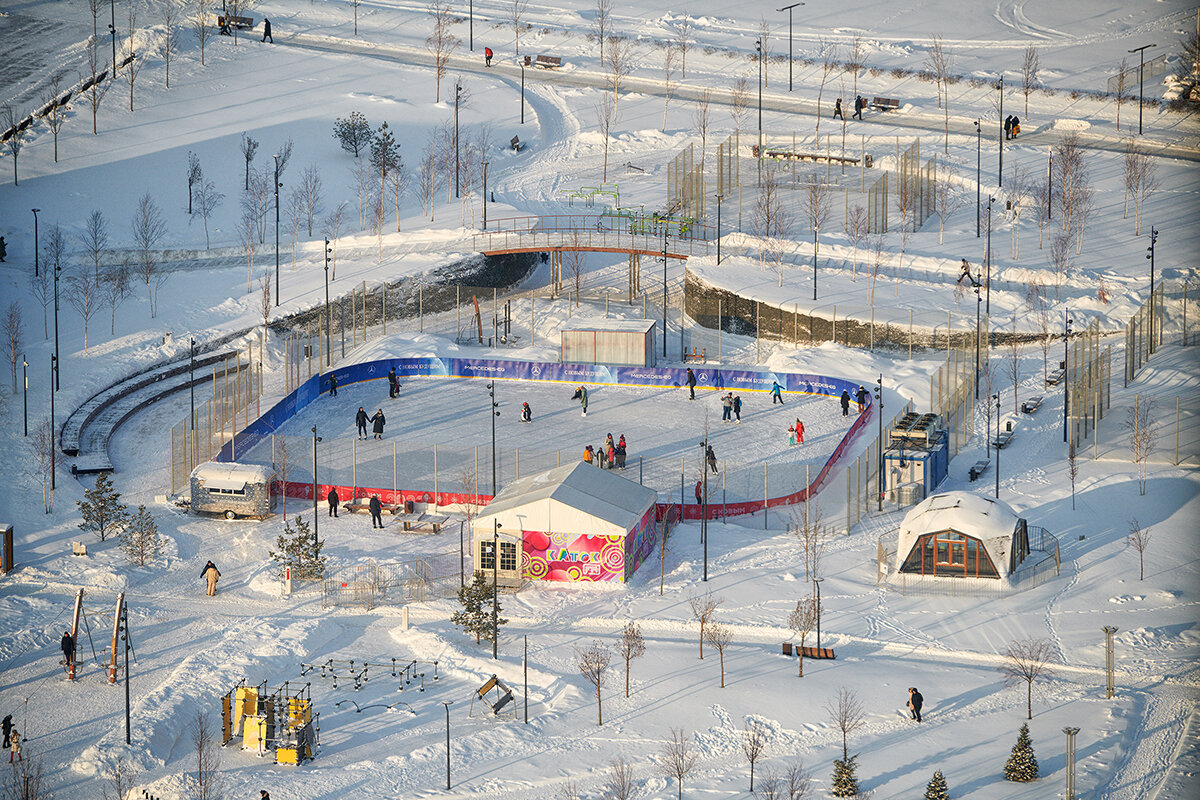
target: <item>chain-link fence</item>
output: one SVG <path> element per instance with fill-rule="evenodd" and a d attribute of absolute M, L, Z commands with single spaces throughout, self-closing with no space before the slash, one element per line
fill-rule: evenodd
<path fill-rule="evenodd" d="M 401 561 L 378 563 L 372 560 L 365 564 L 345 567 L 331 571 L 319 583 L 323 607 L 359 607 L 369 610 L 377 606 L 422 602 L 430 599 L 455 597 L 460 587 L 460 574 L 458 570 L 449 571 L 444 563 L 440 572 L 425 558 L 413 558 Z"/>

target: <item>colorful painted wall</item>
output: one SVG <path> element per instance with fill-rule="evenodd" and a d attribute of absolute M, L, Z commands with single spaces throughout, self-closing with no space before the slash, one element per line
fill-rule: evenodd
<path fill-rule="evenodd" d="M 523 531 L 522 576 L 528 580 L 570 581 L 577 582 L 614 581 L 623 582 L 626 576 L 625 536 L 596 536 L 548 533 L 536 531 Z"/>

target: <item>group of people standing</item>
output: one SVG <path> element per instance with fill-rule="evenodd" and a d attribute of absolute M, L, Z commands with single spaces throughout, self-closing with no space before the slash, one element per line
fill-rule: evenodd
<path fill-rule="evenodd" d="M 355 417 L 358 439 L 367 439 L 367 423 L 372 422 L 372 438 L 376 440 L 381 440 L 383 435 L 386 420 L 381 408 L 373 416 L 368 417 L 364 407 L 360 406 Z"/>
<path fill-rule="evenodd" d="M 605 443 L 594 448 L 590 444 L 585 447 L 583 455 L 583 461 L 597 464 L 600 468 L 617 469 L 624 469 L 626 465 L 626 440 L 622 433 L 615 442 L 611 433 L 606 436 Z"/>
<path fill-rule="evenodd" d="M 869 394 L 863 385 L 859 385 L 854 398 L 857 403 L 859 415 L 865 409 Z M 840 399 L 842 412 L 842 416 L 848 416 L 851 400 L 851 396 L 848 391 L 844 389 Z"/>
<path fill-rule="evenodd" d="M 1005 139 L 1015 139 L 1020 133 L 1020 119 L 1015 115 L 1009 115 L 1004 119 L 1003 127 L 1005 134 Z"/>

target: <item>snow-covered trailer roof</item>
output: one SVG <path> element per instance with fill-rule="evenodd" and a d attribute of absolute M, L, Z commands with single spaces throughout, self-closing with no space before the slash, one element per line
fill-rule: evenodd
<path fill-rule="evenodd" d="M 191 474 L 191 478 L 201 480 L 206 488 L 217 489 L 239 490 L 249 485 L 266 483 L 273 479 L 274 471 L 267 466 L 252 464 L 242 464 L 234 462 L 219 462 L 209 461 L 198 465 Z"/>
<path fill-rule="evenodd" d="M 575 317 L 561 325 L 560 331 L 565 332 L 575 331 L 584 332 L 602 331 L 611 332 L 625 332 L 645 334 L 655 327 L 656 323 L 654 320 L 623 319 L 607 319 L 603 317 Z"/>
<path fill-rule="evenodd" d="M 496 519 L 502 529 L 510 531 L 522 530 L 597 536 L 621 536 L 632 530 L 656 501 L 656 492 L 608 470 L 581 461 L 514 481 L 502 489 L 475 520 L 477 531 L 490 531 Z"/>
<path fill-rule="evenodd" d="M 1011 565 L 1010 558 L 1014 543 L 1014 534 L 1024 534 L 1025 522 L 1006 502 L 969 492 L 957 491 L 932 495 L 915 506 L 905 517 L 899 528 L 895 568 L 900 571 L 922 536 L 950 531 L 980 541 L 999 577 L 1008 576 Z"/>

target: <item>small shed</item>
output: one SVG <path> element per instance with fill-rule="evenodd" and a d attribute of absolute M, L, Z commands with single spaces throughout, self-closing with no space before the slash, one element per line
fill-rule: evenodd
<path fill-rule="evenodd" d="M 223 514 L 229 520 L 240 516 L 264 519 L 270 516 L 275 506 L 275 494 L 274 489 L 275 473 L 272 468 L 264 465 L 209 461 L 198 465 L 190 475 L 191 510 L 198 512 Z"/>
<path fill-rule="evenodd" d="M 576 318 L 564 324 L 560 330 L 561 339 L 560 360 L 564 363 L 608 364 L 638 366 L 655 366 L 655 338 L 656 322 L 651 320 L 591 318 Z"/>
<path fill-rule="evenodd" d="M 1009 505 L 999 500 L 968 492 L 956 491 L 933 495 L 915 506 L 906 516 L 899 529 L 895 568 L 900 573 L 932 578 L 1010 580 L 1031 552 L 1028 525 Z"/>
<path fill-rule="evenodd" d="M 626 582 L 655 547 L 656 537 L 656 492 L 617 474 L 580 461 L 511 482 L 498 493 L 473 522 L 472 547 L 474 567 L 490 576 L 495 567 L 499 586 L 514 586 L 528 580 L 593 582 L 598 581 Z M 496 544 L 499 551 L 499 565 L 495 563 Z"/>
<path fill-rule="evenodd" d="M 919 502 L 934 492 L 947 475 L 949 458 L 948 433 L 943 429 L 939 415 L 909 413 L 904 416 L 889 433 L 890 444 L 883 454 L 884 480 L 888 500 L 903 506 Z"/>

